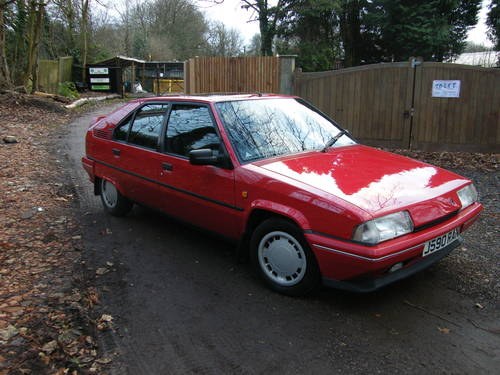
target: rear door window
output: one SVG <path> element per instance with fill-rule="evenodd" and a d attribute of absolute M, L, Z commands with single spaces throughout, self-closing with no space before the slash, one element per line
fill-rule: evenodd
<path fill-rule="evenodd" d="M 139 146 L 153 149 L 157 149 L 159 142 L 159 138 L 164 120 L 168 110 L 168 104 L 148 104 L 139 109 L 135 117 L 128 135 L 128 142 Z"/>

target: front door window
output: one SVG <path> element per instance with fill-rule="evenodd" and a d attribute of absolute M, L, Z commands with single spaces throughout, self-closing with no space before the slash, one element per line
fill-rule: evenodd
<path fill-rule="evenodd" d="M 220 147 L 220 141 L 213 124 L 211 116 L 208 107 L 189 104 L 178 104 L 173 106 L 170 116 L 167 129 L 165 147 L 167 153 L 188 157 L 190 151 L 200 149 L 210 149 L 219 151 Z"/>

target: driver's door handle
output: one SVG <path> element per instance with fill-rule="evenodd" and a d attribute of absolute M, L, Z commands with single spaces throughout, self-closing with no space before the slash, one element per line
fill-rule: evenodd
<path fill-rule="evenodd" d="M 172 164 L 164 162 L 162 164 L 162 169 L 166 171 L 172 171 L 173 169 L 173 168 Z"/>

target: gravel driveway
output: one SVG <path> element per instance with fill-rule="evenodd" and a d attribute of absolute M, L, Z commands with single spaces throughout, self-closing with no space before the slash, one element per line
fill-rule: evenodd
<path fill-rule="evenodd" d="M 500 175 L 498 171 L 462 169 L 454 171 L 473 180 L 479 193 L 480 200 L 484 206 L 484 210 L 478 221 L 464 234 L 465 242 L 461 248 L 443 262 L 442 267 L 447 274 L 447 286 L 484 302 L 490 301 L 500 308 L 500 253 L 499 249 L 500 237 L 500 202 L 499 198 L 500 190 Z"/>
<path fill-rule="evenodd" d="M 109 372 L 119 374 L 199 373 L 206 374 L 234 373 L 241 374 L 290 373 L 384 373 L 497 374 L 500 367 L 500 335 L 498 227 L 498 173 L 467 170 L 458 172 L 474 179 L 487 208 L 480 220 L 467 232 L 465 245 L 438 264 L 427 270 L 375 293 L 361 295 L 325 289 L 308 298 L 291 298 L 271 292 L 253 277 L 247 265 L 236 264 L 232 254 L 233 246 L 151 211 L 137 206 L 126 218 L 115 218 L 104 214 L 80 165 L 80 158 L 83 152 L 83 135 L 92 116 L 108 112 L 108 107 L 74 121 L 61 146 L 68 155 L 68 165 L 79 194 L 84 258 L 88 273 L 94 277 L 90 282 L 97 287 L 102 297 L 96 316 L 107 314 L 113 318 L 113 329 L 100 333 L 101 350 L 110 358 Z"/>

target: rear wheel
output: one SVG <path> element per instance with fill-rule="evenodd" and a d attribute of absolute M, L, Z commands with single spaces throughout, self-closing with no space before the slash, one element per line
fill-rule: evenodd
<path fill-rule="evenodd" d="M 101 178 L 101 200 L 103 204 L 105 210 L 114 216 L 123 216 L 127 214 L 133 208 L 133 203 L 128 199 L 122 195 L 110 181 Z"/>
<path fill-rule="evenodd" d="M 250 253 L 253 266 L 262 279 L 274 290 L 281 293 L 294 296 L 307 294 L 320 284 L 320 275 L 316 260 L 301 231 L 296 225 L 283 219 L 273 218 L 263 222 L 255 229 L 250 242 Z"/>

